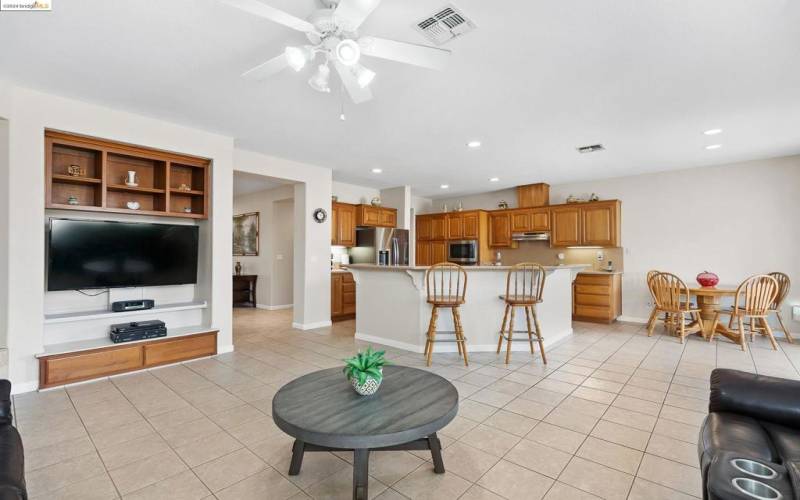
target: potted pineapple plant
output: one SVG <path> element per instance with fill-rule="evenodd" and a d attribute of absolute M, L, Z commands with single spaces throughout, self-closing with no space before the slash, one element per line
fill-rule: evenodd
<path fill-rule="evenodd" d="M 372 395 L 376 393 L 381 384 L 383 376 L 382 369 L 388 363 L 384 358 L 385 351 L 375 351 L 369 346 L 367 350 L 345 360 L 344 374 L 357 393 L 363 396 Z"/>

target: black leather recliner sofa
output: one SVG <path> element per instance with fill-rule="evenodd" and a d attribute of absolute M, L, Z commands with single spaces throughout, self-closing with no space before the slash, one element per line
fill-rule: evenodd
<path fill-rule="evenodd" d="M 698 445 L 705 500 L 731 500 L 765 498 L 800 499 L 800 382 L 727 369 L 715 369 L 711 375 L 709 413 L 701 428 Z"/>
<path fill-rule="evenodd" d="M 13 421 L 10 396 L 11 385 L 8 380 L 0 380 L 0 500 L 26 500 L 27 496 L 24 473 L 24 457 L 22 441 L 17 429 L 12 425 Z"/>

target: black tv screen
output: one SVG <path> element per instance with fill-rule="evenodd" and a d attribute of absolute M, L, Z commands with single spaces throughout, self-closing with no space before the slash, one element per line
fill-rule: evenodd
<path fill-rule="evenodd" d="M 198 226 L 60 219 L 49 219 L 47 286 L 48 291 L 125 287 L 195 284 L 197 280 L 198 252 Z"/>

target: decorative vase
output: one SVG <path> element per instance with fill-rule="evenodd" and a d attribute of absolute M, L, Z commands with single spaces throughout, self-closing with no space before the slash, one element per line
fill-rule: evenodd
<path fill-rule="evenodd" d="M 382 380 L 378 381 L 368 376 L 363 384 L 359 384 L 356 377 L 349 378 L 350 382 L 354 389 L 359 395 L 366 396 L 374 395 L 380 387 Z M 382 375 L 382 367 L 380 370 Z"/>
<path fill-rule="evenodd" d="M 712 287 L 716 286 L 719 282 L 719 277 L 715 274 L 707 271 L 703 271 L 703 272 L 697 275 L 696 279 L 699 284 L 704 287 Z"/>
<path fill-rule="evenodd" d="M 137 201 L 130 201 L 126 203 L 127 208 L 133 210 L 138 210 L 141 206 L 139 202 Z"/>
<path fill-rule="evenodd" d="M 501 200 L 498 205 L 498 208 L 503 210 L 508 209 L 508 204 L 505 200 Z"/>
<path fill-rule="evenodd" d="M 67 203 L 70 205 L 75 206 L 79 205 L 79 201 L 77 197 L 73 195 L 72 195 L 68 197 Z"/>
<path fill-rule="evenodd" d="M 138 182 L 136 172 L 131 170 L 127 172 L 127 177 L 125 181 L 125 184 L 129 186 L 134 187 L 138 186 Z"/>
<path fill-rule="evenodd" d="M 235 274 L 238 276 L 240 276 L 242 272 L 242 266 L 241 262 L 237 261 L 235 265 Z"/>
<path fill-rule="evenodd" d="M 376 207 L 380 207 L 382 203 L 381 198 L 379 197 L 373 197 L 370 202 L 372 206 Z"/>

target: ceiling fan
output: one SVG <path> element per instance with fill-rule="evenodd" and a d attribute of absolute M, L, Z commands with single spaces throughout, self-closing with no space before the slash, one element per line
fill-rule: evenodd
<path fill-rule="evenodd" d="M 381 0 L 320 0 L 324 7 L 313 12 L 306 21 L 256 0 L 222 0 L 227 4 L 252 14 L 262 17 L 304 33 L 310 43 L 299 46 L 286 46 L 283 53 L 243 73 L 243 77 L 256 80 L 266 79 L 288 67 L 298 72 L 321 55 L 323 59 L 307 83 L 314 89 L 321 92 L 330 92 L 330 64 L 334 67 L 353 102 L 360 103 L 370 100 L 372 96 L 369 85 L 377 74 L 360 63 L 362 55 L 386 59 L 431 69 L 442 70 L 451 51 L 442 49 L 370 36 L 361 36 L 358 29 L 379 4 Z"/>

